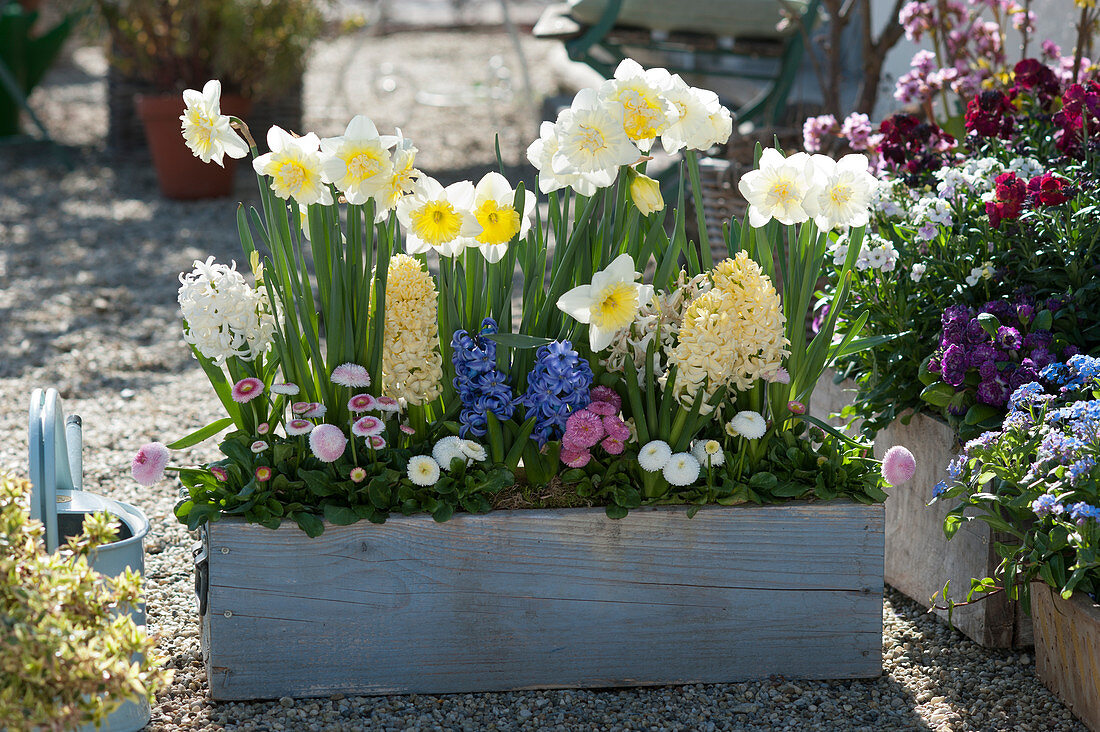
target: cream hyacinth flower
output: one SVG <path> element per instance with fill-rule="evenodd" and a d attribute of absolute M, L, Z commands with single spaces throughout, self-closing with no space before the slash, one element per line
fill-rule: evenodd
<path fill-rule="evenodd" d="M 579 173 L 584 174 L 603 173 L 614 179 L 620 166 L 633 163 L 641 157 L 639 149 L 630 139 L 624 129 L 624 111 L 620 104 L 602 103 L 594 89 L 583 89 L 576 95 L 570 108 L 561 113 L 556 124 L 558 128 L 559 148 L 552 158 L 551 166 L 555 174 Z"/>
<path fill-rule="evenodd" d="M 840 226 L 860 227 L 868 224 L 871 196 L 877 185 L 877 179 L 868 170 L 868 158 L 861 154 L 849 154 L 836 161 L 826 155 L 815 155 L 811 156 L 821 183 L 820 187 L 815 187 L 807 197 L 803 205 L 807 213 L 822 231 L 829 231 Z"/>
<path fill-rule="evenodd" d="M 205 84 L 201 93 L 195 90 L 188 89 L 183 92 L 183 98 L 186 106 L 184 114 L 180 116 L 182 133 L 188 147 L 194 155 L 206 163 L 213 162 L 223 167 L 223 155 L 238 159 L 245 157 L 249 152 L 249 147 L 231 126 L 229 117 L 221 114 L 220 107 L 221 83 L 217 80 L 210 80 Z"/>
<path fill-rule="evenodd" d="M 358 114 L 349 122 L 343 136 L 321 139 L 320 148 L 326 155 L 323 165 L 324 180 L 335 184 L 350 204 L 363 204 L 372 198 L 376 198 L 388 187 L 393 177 L 393 163 L 388 150 L 398 142 L 394 137 L 380 137 L 372 120 Z"/>
<path fill-rule="evenodd" d="M 677 109 L 665 98 L 664 93 L 671 85 L 671 76 L 663 69 L 656 69 L 648 72 L 634 60 L 627 58 L 622 61 L 614 72 L 614 77 L 600 86 L 599 95 L 602 99 L 621 105 L 623 110 L 623 131 L 643 151 L 648 151 L 657 136 L 662 134 L 678 117 Z"/>
<path fill-rule="evenodd" d="M 473 242 L 471 238 L 481 232 L 472 212 L 475 189 L 470 181 L 461 181 L 445 188 L 433 178 L 424 175 L 416 183 L 411 194 L 401 199 L 397 205 L 397 216 L 406 233 L 406 251 L 410 254 L 419 254 L 433 249 L 442 256 L 453 257 L 460 255 Z"/>
<path fill-rule="evenodd" d="M 814 184 L 815 166 L 807 153 L 798 153 L 787 159 L 775 148 L 768 148 L 763 151 L 758 168 L 745 174 L 738 183 L 738 188 L 750 205 L 748 215 L 750 225 L 757 228 L 764 226 L 773 218 L 785 225 L 800 223 L 810 219 L 803 205 Z"/>
<path fill-rule="evenodd" d="M 405 400 L 410 405 L 422 405 L 434 400 L 441 393 L 442 359 L 438 349 L 437 295 L 434 280 L 416 259 L 401 253 L 395 253 L 390 261 L 386 289 L 386 302 L 382 362 L 382 391 L 387 396 Z"/>
<path fill-rule="evenodd" d="M 555 173 L 552 162 L 560 147 L 559 129 L 556 124 L 544 120 L 540 127 L 540 137 L 529 146 L 526 153 L 528 159 L 539 173 L 538 180 L 540 191 L 545 194 L 570 186 L 577 194 L 592 197 L 598 189 L 610 186 L 615 176 L 609 171 L 599 171 L 592 173 L 579 173 L 573 172 Z"/>
<path fill-rule="evenodd" d="M 635 282 L 640 276 L 634 269 L 634 263 L 630 255 L 624 253 L 611 262 L 606 269 L 595 273 L 590 285 L 581 285 L 563 294 L 557 301 L 558 308 L 578 321 L 589 324 L 590 349 L 594 352 L 601 351 L 611 344 L 617 334 L 632 324 L 639 309 L 653 298 L 653 287 Z"/>
<path fill-rule="evenodd" d="M 292 197 L 301 205 L 321 204 L 330 205 L 334 202 L 331 192 L 323 179 L 322 167 L 323 163 L 319 149 L 320 141 L 313 132 L 301 137 L 294 137 L 278 126 L 272 126 L 267 135 L 267 141 L 271 151 L 254 159 L 253 166 L 256 172 L 272 178 L 271 189 L 278 197 L 286 200 Z"/>
<path fill-rule="evenodd" d="M 517 236 L 522 239 L 529 231 L 536 202 L 534 192 L 524 190 L 523 212 L 517 212 L 514 207 L 516 192 L 501 174 L 489 171 L 475 186 L 472 209 L 473 215 L 481 230 L 474 238 L 474 244 L 489 263 L 497 263 L 507 251 L 508 244 Z"/>

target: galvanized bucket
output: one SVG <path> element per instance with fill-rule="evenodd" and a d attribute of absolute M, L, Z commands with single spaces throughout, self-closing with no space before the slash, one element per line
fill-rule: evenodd
<path fill-rule="evenodd" d="M 29 427 L 30 478 L 33 486 L 31 501 L 31 517 L 44 523 L 46 550 L 52 552 L 69 537 L 81 533 L 85 515 L 104 511 L 116 517 L 120 523 L 117 541 L 97 548 L 89 558 L 92 568 L 106 576 L 119 576 L 127 567 L 136 572 L 144 574 L 144 555 L 143 540 L 149 529 L 149 523 L 143 512 L 136 507 L 82 490 L 82 431 L 80 418 L 73 414 L 64 419 L 59 395 L 55 389 L 34 389 L 31 400 Z M 125 702 L 107 718 L 99 729 L 104 732 L 133 732 L 145 726 L 150 719 L 149 704 L 143 699 L 139 702 Z M 145 626 L 145 614 L 142 606 L 130 609 L 130 614 L 136 625 Z M 79 732 L 91 732 L 97 728 L 89 724 Z"/>

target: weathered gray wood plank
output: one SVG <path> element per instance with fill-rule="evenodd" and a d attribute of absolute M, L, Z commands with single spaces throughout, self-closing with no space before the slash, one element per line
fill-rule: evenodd
<path fill-rule="evenodd" d="M 1077 591 L 1068 601 L 1061 598 L 1049 585 L 1038 581 L 1031 584 L 1031 592 L 1035 634 L 1035 649 L 1037 674 L 1045 686 L 1069 706 L 1073 713 L 1093 732 L 1100 732 L 1100 606 L 1082 593 Z"/>
<path fill-rule="evenodd" d="M 890 446 L 897 444 L 908 446 L 917 459 L 917 473 L 907 484 L 887 488 L 885 574 L 886 582 L 927 607 L 930 599 L 950 579 L 950 595 L 956 602 L 965 601 L 971 579 L 990 576 L 999 563 L 988 524 L 980 521 L 966 522 L 949 542 L 943 534 L 943 521 L 952 504 L 944 502 L 928 506 L 935 483 L 946 478 L 946 466 L 957 453 L 955 432 L 944 423 L 918 413 L 907 426 L 896 421 L 877 435 L 874 453 L 880 458 Z M 1017 611 L 1016 604 L 1001 593 L 977 604 L 956 608 L 951 619 L 954 626 L 973 640 L 990 647 L 1007 647 L 1031 644 L 1031 620 Z M 946 619 L 947 611 L 935 611 Z"/>
<path fill-rule="evenodd" d="M 794 678 L 876 677 L 881 669 L 882 507 L 838 502 L 761 507 L 706 507 L 690 520 L 682 507 L 638 510 L 622 521 L 608 520 L 601 509 L 496 512 L 483 516 L 460 515 L 441 525 L 426 517 L 394 517 L 384 525 L 331 526 L 315 540 L 293 528 L 272 531 L 230 520 L 211 525 L 208 660 L 212 696 L 222 699 L 323 695 L 335 693 L 457 692 L 546 687 L 589 687 L 727 681 L 779 674 Z"/>

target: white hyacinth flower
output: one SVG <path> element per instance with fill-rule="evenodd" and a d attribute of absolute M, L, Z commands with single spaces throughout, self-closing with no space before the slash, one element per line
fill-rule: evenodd
<path fill-rule="evenodd" d="M 433 249 L 442 256 L 453 257 L 460 255 L 469 246 L 473 244 L 473 237 L 481 232 L 472 211 L 475 193 L 475 186 L 469 181 L 458 182 L 444 188 L 436 179 L 423 175 L 416 182 L 411 193 L 400 200 L 397 205 L 397 217 L 406 233 L 406 250 L 409 255 L 423 253 Z"/>
<path fill-rule="evenodd" d="M 537 199 L 533 192 L 525 190 L 522 211 L 516 211 L 514 207 L 516 192 L 502 175 L 496 172 L 489 172 L 479 181 L 474 190 L 472 213 L 481 230 L 474 238 L 474 244 L 489 263 L 497 263 L 507 251 L 508 244 L 517 236 L 521 239 L 526 237 L 531 225 Z"/>
<path fill-rule="evenodd" d="M 358 114 L 349 122 L 343 136 L 321 139 L 320 148 L 327 156 L 322 167 L 325 180 L 334 184 L 343 193 L 350 204 L 363 204 L 372 198 L 378 198 L 392 182 L 394 170 L 389 150 L 398 140 L 392 137 L 381 138 L 372 120 Z"/>
<path fill-rule="evenodd" d="M 185 107 L 184 114 L 180 116 L 182 133 L 186 144 L 193 154 L 205 163 L 214 162 L 224 168 L 223 159 L 224 154 L 236 159 L 244 158 L 249 152 L 249 147 L 231 126 L 229 117 L 221 114 L 220 107 L 221 85 L 219 80 L 209 80 L 201 92 L 189 88 L 183 92 Z"/>
<path fill-rule="evenodd" d="M 629 138 L 623 128 L 623 107 L 616 103 L 603 103 L 594 89 L 583 89 L 576 95 L 570 108 L 562 112 L 557 121 L 559 133 L 559 147 L 551 161 L 551 166 L 555 174 L 579 173 L 583 174 L 604 172 L 614 178 L 620 166 L 632 164 L 642 157 L 639 149 Z"/>
<path fill-rule="evenodd" d="M 606 269 L 596 272 L 593 276 L 591 284 L 578 286 L 563 294 L 557 301 L 558 308 L 578 321 L 589 324 L 590 347 L 593 352 L 599 352 L 608 347 L 618 333 L 631 325 L 639 309 L 653 298 L 653 287 L 636 282 L 640 276 L 634 269 L 634 262 L 629 254 L 623 253 L 611 262 Z"/>
<path fill-rule="evenodd" d="M 266 352 L 270 346 L 275 329 L 275 321 L 265 290 L 250 287 L 235 267 L 216 263 L 211 255 L 205 262 L 195 260 L 193 272 L 181 274 L 178 301 L 185 324 L 184 339 L 203 355 L 221 366 L 230 356 L 250 361 Z"/>
<path fill-rule="evenodd" d="M 623 131 L 642 151 L 649 151 L 656 137 L 664 132 L 678 118 L 678 111 L 663 94 L 671 85 L 671 77 L 665 69 L 646 70 L 634 60 L 627 58 L 622 61 L 615 70 L 613 78 L 603 83 L 599 90 L 599 98 L 621 106 L 623 113 L 622 119 Z"/>
<path fill-rule="evenodd" d="M 807 221 L 809 216 L 804 207 L 804 201 L 808 194 L 816 192 L 812 190 L 815 173 L 815 166 L 809 155 L 799 152 L 787 159 L 775 148 L 767 148 L 762 152 L 759 168 L 745 174 L 739 182 L 738 189 L 750 204 L 748 214 L 750 225 L 757 228 L 763 227 L 773 218 L 786 226 Z"/>
<path fill-rule="evenodd" d="M 554 123 L 544 121 L 540 127 L 540 137 L 529 146 L 526 153 L 528 159 L 538 172 L 539 189 L 544 195 L 570 186 L 577 194 L 592 197 L 598 189 L 610 186 L 615 176 L 610 171 L 599 171 L 592 173 L 579 173 L 573 172 L 555 173 L 552 162 L 560 147 L 559 129 Z"/>
<path fill-rule="evenodd" d="M 271 190 L 280 198 L 286 200 L 293 197 L 301 206 L 315 204 L 330 205 L 334 202 L 330 190 L 324 181 L 322 157 L 319 148 L 321 142 L 313 132 L 301 137 L 294 137 L 278 126 L 272 126 L 267 135 L 267 141 L 271 151 L 253 160 L 253 167 L 258 174 L 272 177 Z"/>
<path fill-rule="evenodd" d="M 836 161 L 826 155 L 813 155 L 811 159 L 815 165 L 820 187 L 815 186 L 803 204 L 808 215 L 813 218 L 820 231 L 830 231 L 840 226 L 861 227 L 868 223 L 871 198 L 877 184 L 875 177 L 868 171 L 868 158 L 861 154 L 849 154 Z"/>

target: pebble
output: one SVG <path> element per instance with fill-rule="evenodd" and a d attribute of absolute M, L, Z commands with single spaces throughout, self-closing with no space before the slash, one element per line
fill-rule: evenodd
<path fill-rule="evenodd" d="M 883 596 L 883 677 L 873 679 L 818 681 L 773 678 L 734 683 L 630 689 L 529 691 L 487 694 L 382 696 L 216 703 L 209 698 L 195 613 L 190 547 L 195 539 L 171 515 L 176 491 L 166 482 L 150 490 L 136 485 L 127 474 L 134 451 L 145 441 L 175 439 L 220 414 L 217 399 L 180 339 L 176 299 L 177 275 L 208 254 L 223 262 L 241 259 L 231 201 L 172 203 L 156 195 L 154 174 L 145 159 L 106 156 L 101 147 L 106 128 L 104 65 L 101 50 L 77 49 L 81 68 L 56 69 L 31 99 L 57 140 L 72 145 L 73 170 L 59 166 L 54 155 L 14 152 L 0 182 L 0 250 L 0 403 L 19 406 L 0 410 L 0 467 L 26 474 L 26 404 L 31 388 L 50 385 L 60 388 L 67 410 L 84 417 L 85 488 L 143 508 L 152 523 L 145 581 L 148 627 L 176 678 L 156 699 L 149 727 L 152 732 L 286 730 L 669 730 L 1032 730 L 1083 732 L 1084 728 L 1036 679 L 1031 654 L 980 648 L 888 587 Z M 395 115 L 416 113 L 404 130 L 422 149 L 416 163 L 428 172 L 494 166 L 488 119 L 499 112 L 505 160 L 519 159 L 536 130 L 525 128 L 527 113 L 479 106 L 450 109 L 417 107 L 408 98 L 400 111 L 383 99 L 370 110 L 380 128 L 392 128 Z M 483 49 L 502 47 L 503 35 L 422 33 L 372 39 L 362 63 L 398 57 L 422 59 L 421 83 L 432 83 L 444 60 L 463 85 L 483 76 Z M 319 109 L 336 86 L 334 72 L 354 49 L 342 40 L 317 46 L 307 77 L 307 126 L 323 134 L 340 134 L 352 113 Z M 561 45 L 527 40 L 537 95 L 554 93 L 545 59 Z M 217 459 L 216 446 L 204 444 L 176 453 L 174 462 L 190 464 Z M 240 174 L 234 197 L 253 203 L 254 183 Z"/>

